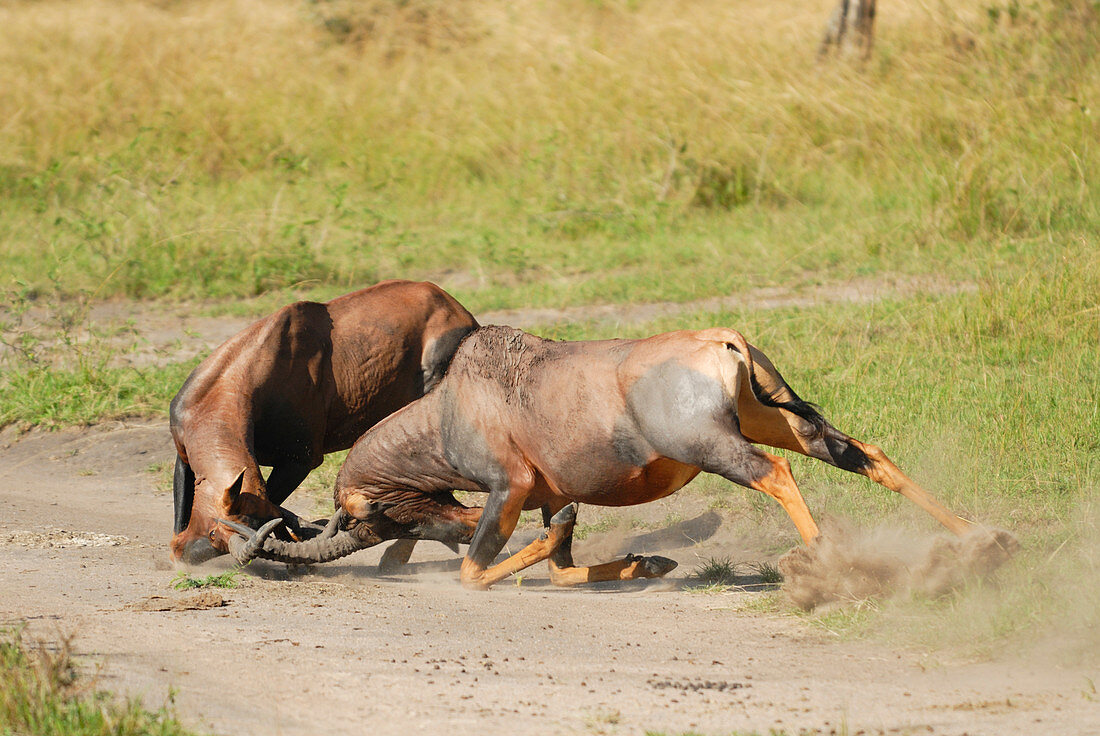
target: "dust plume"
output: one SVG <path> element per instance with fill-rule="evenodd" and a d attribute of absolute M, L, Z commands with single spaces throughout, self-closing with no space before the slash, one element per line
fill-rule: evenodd
<path fill-rule="evenodd" d="M 967 578 L 989 574 L 1014 555 L 1020 545 L 1010 532 L 978 526 L 966 535 L 958 538 L 941 535 L 918 538 L 911 532 L 884 527 L 864 531 L 844 521 L 832 520 L 824 525 L 822 534 L 812 546 L 796 547 L 780 559 L 779 567 L 785 578 L 784 590 L 794 604 L 808 611 L 824 604 L 918 592 L 933 596 L 942 595 L 960 586 Z"/>

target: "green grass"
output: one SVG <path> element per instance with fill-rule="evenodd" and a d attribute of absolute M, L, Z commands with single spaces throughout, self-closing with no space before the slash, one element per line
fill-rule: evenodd
<path fill-rule="evenodd" d="M 40 642 L 29 643 L 21 632 L 0 632 L 0 733 L 44 736 L 182 736 L 192 733 L 181 726 L 167 707 L 151 713 L 137 701 L 121 702 L 110 694 L 94 689 L 94 682 L 89 682 L 80 676 L 72 659 L 69 639 L 63 639 L 57 647 L 49 647 Z"/>
<path fill-rule="evenodd" d="M 783 582 L 783 577 L 777 566 L 768 562 L 757 562 L 752 565 L 752 569 L 760 579 L 761 583 L 768 585 L 776 585 Z"/>
<path fill-rule="evenodd" d="M 236 588 L 240 583 L 238 579 L 242 572 L 242 568 L 238 566 L 219 574 L 213 574 L 199 578 L 192 577 L 190 573 L 185 571 L 179 572 L 172 581 L 173 588 L 180 590 L 185 590 L 210 587 L 227 589 Z"/>
<path fill-rule="evenodd" d="M 736 584 L 736 564 L 729 558 L 712 558 L 707 559 L 698 565 L 694 571 L 694 576 L 700 580 L 704 585 L 715 586 L 730 586 Z"/>
<path fill-rule="evenodd" d="M 0 11 L 0 76 L 12 81 L 0 107 L 5 134 L 0 143 L 0 267 L 39 294 L 173 298 L 331 295 L 390 276 L 438 277 L 473 309 L 692 298 L 734 292 L 749 284 L 814 283 L 888 271 L 970 278 L 981 272 L 984 251 L 1029 238 L 1059 244 L 1097 232 L 1098 119 L 1091 108 L 1100 93 L 1098 10 L 1090 1 L 1036 2 L 991 21 L 992 3 L 892 8 L 880 18 L 875 59 L 864 69 L 814 60 L 818 34 L 831 2 L 784 8 L 711 0 L 673 9 L 659 2 L 566 2 L 517 10 L 502 0 L 451 7 L 431 0 L 307 3 L 300 0 L 245 0 L 168 6 L 136 0 L 10 4 Z"/>
<path fill-rule="evenodd" d="M 101 363 L 71 369 L 37 368 L 9 370 L 0 384 L 0 426 L 13 423 L 29 426 L 56 426 L 88 424 L 103 420 L 133 416 L 166 415 L 168 403 L 183 382 L 193 365 L 173 366 L 169 369 L 139 369 L 109 367 Z"/>

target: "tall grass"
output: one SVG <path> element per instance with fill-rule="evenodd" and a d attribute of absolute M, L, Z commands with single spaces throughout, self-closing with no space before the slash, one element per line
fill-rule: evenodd
<path fill-rule="evenodd" d="M 93 683 L 79 675 L 71 651 L 71 638 L 64 638 L 54 646 L 28 640 L 22 632 L 1 631 L 0 636 L 0 733 L 51 736 L 186 736 L 192 732 L 183 728 L 166 707 L 151 713 L 136 700 L 121 702 L 108 693 L 96 690 Z"/>
<path fill-rule="evenodd" d="M 687 298 L 732 291 L 745 282 L 812 281 L 883 269 L 972 275 L 985 250 L 1021 239 L 1061 243 L 1096 231 L 1097 117 L 1089 107 L 1100 93 L 1100 24 L 1091 2 L 909 4 L 883 9 L 875 58 L 865 67 L 814 58 L 829 1 L 787 5 L 734 2 L 427 0 L 249 0 L 174 2 L 44 0 L 0 6 L 0 199 L 0 264 L 39 290 L 137 296 L 242 296 L 302 285 L 326 295 L 388 276 L 435 276 L 476 307 Z"/>

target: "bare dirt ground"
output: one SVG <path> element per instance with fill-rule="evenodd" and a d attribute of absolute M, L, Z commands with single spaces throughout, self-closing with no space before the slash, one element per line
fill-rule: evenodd
<path fill-rule="evenodd" d="M 796 734 L 932 734 L 947 735 L 1100 734 L 1095 671 L 1060 668 L 1031 652 L 1008 653 L 996 661 L 971 662 L 837 639 L 796 617 L 759 613 L 762 586 L 717 593 L 694 592 L 691 574 L 701 560 L 713 557 L 765 560 L 773 540 L 729 523 L 689 489 L 648 507 L 649 518 L 673 520 L 659 528 L 591 535 L 575 545 L 579 564 L 592 563 L 626 551 L 658 553 L 681 562 L 667 579 L 562 590 L 550 587 L 544 565 L 482 594 L 459 587 L 456 557 L 440 545 L 420 544 L 405 575 L 383 576 L 376 571 L 380 548 L 293 576 L 281 565 L 255 563 L 232 590 L 176 591 L 167 552 L 172 510 L 163 470 L 174 456 L 165 420 L 117 423 L 58 432 L 0 432 L 0 627 L 26 622 L 30 634 L 52 640 L 75 632 L 74 650 L 103 687 L 161 706 L 173 692 L 176 712 L 191 727 L 220 734 L 415 733 L 480 734 L 620 734 L 751 731 Z M 291 508 L 312 512 L 312 499 L 293 497 Z M 203 576 L 228 566 L 217 561 L 192 572 Z M 195 341 L 218 338 L 193 331 Z"/>

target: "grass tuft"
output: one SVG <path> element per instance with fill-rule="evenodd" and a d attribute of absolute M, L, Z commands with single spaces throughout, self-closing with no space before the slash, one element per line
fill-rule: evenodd
<path fill-rule="evenodd" d="M 761 582 L 768 585 L 777 585 L 783 582 L 784 578 L 776 565 L 768 562 L 757 562 L 752 565 L 753 570 L 760 579 Z"/>
<path fill-rule="evenodd" d="M 242 568 L 238 566 L 219 574 L 214 574 L 200 578 L 194 578 L 188 571 L 179 571 L 172 582 L 173 589 L 182 590 L 211 587 L 227 589 L 235 588 L 240 585 L 238 578 L 242 573 Z"/>
<path fill-rule="evenodd" d="M 725 586 L 731 586 L 736 584 L 736 564 L 729 558 L 712 558 L 706 560 L 696 567 L 694 574 L 704 585 Z"/>

